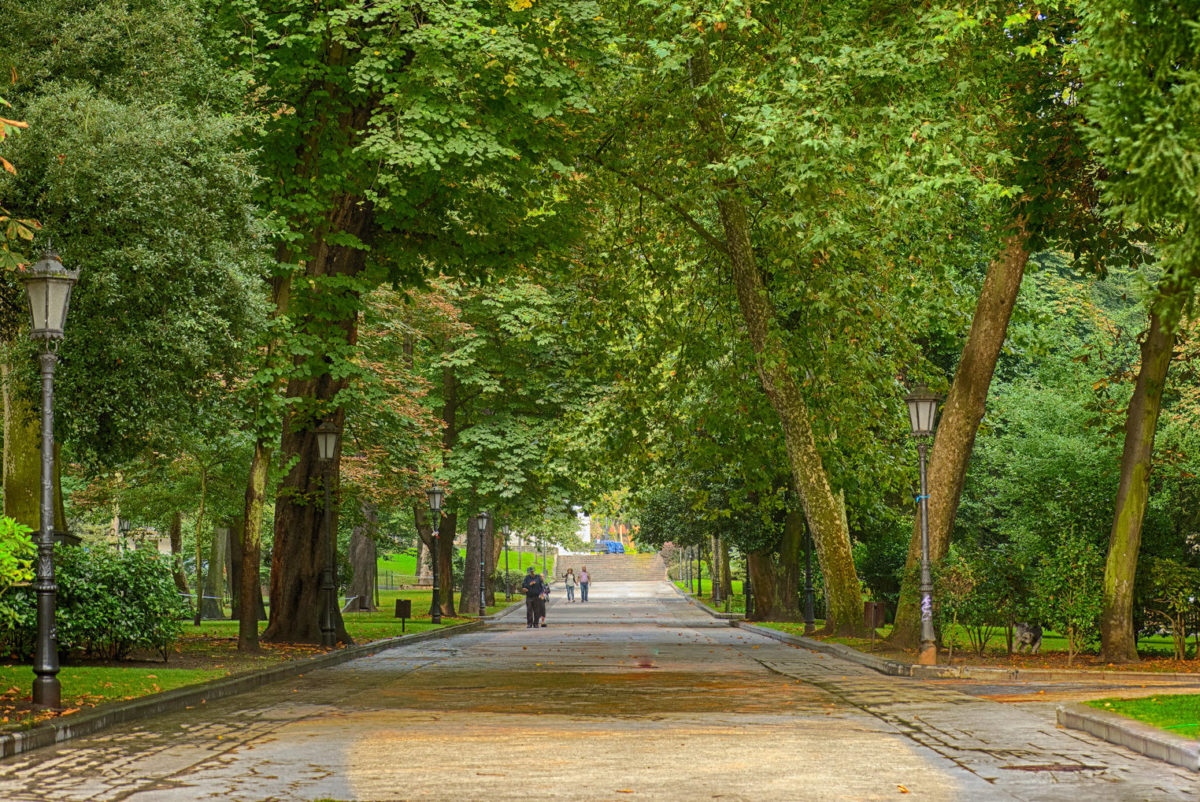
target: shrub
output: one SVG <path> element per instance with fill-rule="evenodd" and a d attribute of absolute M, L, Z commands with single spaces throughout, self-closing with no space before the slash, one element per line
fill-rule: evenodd
<path fill-rule="evenodd" d="M 16 586 L 30 582 L 35 576 L 33 565 L 36 554 L 36 547 L 31 537 L 31 529 L 6 516 L 0 516 L 0 628 L 14 625 L 19 617 L 19 606 L 16 602 L 16 595 L 7 593 Z"/>
<path fill-rule="evenodd" d="M 165 658 L 182 633 L 181 618 L 187 615 L 187 603 L 179 597 L 168 562 L 149 552 L 139 550 L 118 552 L 105 548 L 72 547 L 59 545 L 56 549 L 56 580 L 58 587 L 56 622 L 59 646 L 62 652 L 113 660 L 125 658 L 134 649 L 156 650 Z M 27 660 L 32 654 L 36 636 L 36 598 L 32 588 L 19 588 L 14 599 L 17 615 L 0 630 L 0 644 L 16 656 Z"/>
<path fill-rule="evenodd" d="M 1194 622 L 1200 612 L 1200 570 L 1182 564 L 1173 560 L 1148 556 L 1143 558 L 1138 570 L 1138 580 L 1147 620 L 1167 627 L 1172 633 L 1174 658 L 1179 660 L 1185 659 L 1188 622 Z"/>
<path fill-rule="evenodd" d="M 1098 620 L 1101 612 L 1102 600 L 1100 577 L 1102 570 L 1102 557 L 1095 544 L 1073 533 L 1063 537 L 1042 559 L 1035 581 L 1035 592 L 1043 621 L 1065 636 L 1068 642 L 1068 666 L 1084 646 L 1094 641 L 1098 635 Z"/>

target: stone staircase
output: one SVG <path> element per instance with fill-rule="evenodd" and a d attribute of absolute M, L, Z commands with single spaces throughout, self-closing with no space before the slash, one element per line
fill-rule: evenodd
<path fill-rule="evenodd" d="M 660 581 L 666 579 L 666 566 L 658 553 L 640 553 L 636 554 L 558 554 L 555 570 L 555 580 L 560 581 L 568 568 L 573 568 L 577 577 L 582 567 L 586 566 L 594 582 Z"/>

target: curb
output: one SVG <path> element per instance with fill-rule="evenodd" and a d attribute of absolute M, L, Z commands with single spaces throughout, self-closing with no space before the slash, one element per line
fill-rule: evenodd
<path fill-rule="evenodd" d="M 909 664 L 891 660 L 864 653 L 843 644 L 828 643 L 744 622 L 736 622 L 734 626 L 775 640 L 832 655 L 863 666 L 889 676 L 912 677 L 915 666 Z"/>
<path fill-rule="evenodd" d="M 1115 713 L 1104 711 L 1078 704 L 1058 705 L 1056 712 L 1057 723 L 1061 726 L 1086 732 L 1108 742 L 1125 747 L 1137 753 L 1200 773 L 1200 742 L 1172 734 L 1152 726 Z"/>
<path fill-rule="evenodd" d="M 727 622 L 731 626 L 737 626 L 737 622 L 744 619 L 744 614 L 740 613 L 722 613 L 717 611 L 696 599 L 681 589 L 672 581 L 668 579 L 666 582 L 679 596 L 694 606 L 702 610 L 715 619 Z"/>
<path fill-rule="evenodd" d="M 301 660 L 293 660 L 265 669 L 217 679 L 198 685 L 186 686 L 124 702 L 106 704 L 92 711 L 49 721 L 27 730 L 0 734 L 0 758 L 5 758 L 93 733 L 117 724 L 184 709 L 248 691 L 275 682 L 320 669 L 334 666 L 382 651 L 477 630 L 484 626 L 484 621 L 471 621 L 434 630 L 351 646 Z"/>

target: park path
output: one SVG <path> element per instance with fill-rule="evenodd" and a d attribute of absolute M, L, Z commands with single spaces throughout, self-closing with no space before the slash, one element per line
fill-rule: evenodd
<path fill-rule="evenodd" d="M 667 583 L 599 583 L 587 605 L 553 599 L 547 629 L 526 630 L 522 614 L 510 617 L 486 630 L 382 653 L 202 707 L 125 726 L 0 762 L 0 800 L 194 800 L 605 799 L 840 800 L 913 798 L 935 800 L 1100 800 L 1197 799 L 1199 777 L 1055 726 L 1049 714 L 961 693 L 949 686 L 881 676 L 852 664 L 722 625 L 677 596 Z"/>

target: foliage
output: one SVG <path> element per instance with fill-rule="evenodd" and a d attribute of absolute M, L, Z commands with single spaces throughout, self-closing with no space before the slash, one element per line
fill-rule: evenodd
<path fill-rule="evenodd" d="M 169 563 L 144 550 L 118 552 L 110 549 L 58 546 L 56 550 L 56 579 L 58 586 L 57 629 L 59 646 L 64 652 L 110 660 L 122 659 L 134 650 L 152 650 L 160 653 L 164 660 L 182 633 L 181 618 L 188 613 L 187 603 L 180 599 L 173 580 Z M 32 654 L 36 638 L 36 598 L 31 588 L 21 588 L 18 593 L 19 615 L 4 628 L 0 642 L 13 654 L 25 658 Z"/>
<path fill-rule="evenodd" d="M 1156 623 L 1170 630 L 1174 649 L 1174 659 L 1181 660 L 1185 658 L 1187 636 L 1200 622 L 1200 569 L 1187 566 L 1175 561 L 1152 556 L 1145 556 L 1140 560 L 1138 574 L 1139 592 L 1149 623 Z"/>
<path fill-rule="evenodd" d="M 1055 542 L 1052 549 L 1043 556 L 1037 567 L 1034 583 L 1034 588 L 1041 620 L 1050 627 L 1062 633 L 1068 641 L 1068 665 L 1072 662 L 1075 655 L 1099 635 L 1098 620 L 1101 610 L 1100 576 L 1103 559 L 1101 551 L 1093 542 L 1073 532 L 1068 532 Z"/>
<path fill-rule="evenodd" d="M 35 577 L 34 562 L 36 555 L 36 548 L 29 528 L 6 516 L 1 516 L 0 521 L 0 630 L 12 627 L 19 615 L 8 592 L 15 586 L 28 583 Z"/>

